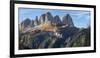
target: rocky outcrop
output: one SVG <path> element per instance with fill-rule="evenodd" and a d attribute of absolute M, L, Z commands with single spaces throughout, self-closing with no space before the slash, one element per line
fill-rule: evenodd
<path fill-rule="evenodd" d="M 62 23 L 60 18 L 57 14 L 54 18 L 53 23 L 58 24 L 56 25 L 61 25 Z"/>
<path fill-rule="evenodd" d="M 45 21 L 45 14 L 42 14 L 39 19 L 40 24 L 41 23 L 44 23 Z"/>
<path fill-rule="evenodd" d="M 34 24 L 34 20 L 32 20 L 31 27 L 32 27 L 36 26 Z"/>
<path fill-rule="evenodd" d="M 45 22 L 52 22 L 53 21 L 53 17 L 51 13 L 49 12 L 48 11 L 45 15 Z"/>
<path fill-rule="evenodd" d="M 46 13 L 41 15 L 39 19 L 40 24 L 45 23 L 51 23 L 53 21 L 53 17 L 51 13 L 49 12 Z"/>
<path fill-rule="evenodd" d="M 34 24 L 35 26 L 39 25 L 38 17 L 36 15 L 35 21 L 34 19 Z"/>
<path fill-rule="evenodd" d="M 50 12 L 46 12 L 48 13 L 42 14 L 38 19 L 38 16 L 36 16 L 35 20 L 32 20 L 32 21 L 29 19 L 28 18 L 21 23 L 21 26 L 28 27 L 29 25 L 34 26 L 41 25 L 39 24 L 45 23 L 49 23 L 51 24 L 62 25 L 60 26 L 64 25 L 62 26 L 74 27 L 74 24 L 72 20 L 72 17 L 68 14 L 64 16 L 63 17 L 61 22 L 61 18 L 57 15 L 53 17 L 53 16 Z"/>
<path fill-rule="evenodd" d="M 25 28 L 26 27 L 30 26 L 31 24 L 31 20 L 28 18 L 22 22 L 21 25 L 22 26 Z"/>
<path fill-rule="evenodd" d="M 70 27 L 74 27 L 73 20 L 72 22 L 72 17 L 68 14 L 66 15 L 61 19 L 64 21 L 62 21 L 64 25 L 66 25 Z"/>

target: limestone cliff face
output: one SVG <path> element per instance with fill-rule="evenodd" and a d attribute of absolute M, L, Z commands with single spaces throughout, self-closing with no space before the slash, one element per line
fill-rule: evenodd
<path fill-rule="evenodd" d="M 73 20 L 72 22 L 72 17 L 68 14 L 66 15 L 61 19 L 64 21 L 62 21 L 64 25 L 68 25 L 70 27 L 74 27 Z"/>
<path fill-rule="evenodd" d="M 39 19 L 39 21 L 41 24 L 50 22 L 50 24 L 53 20 L 53 17 L 51 13 L 49 12 L 42 14 Z"/>
<path fill-rule="evenodd" d="M 61 25 L 62 23 L 60 18 L 57 14 L 54 18 L 53 23 L 56 23 L 57 25 Z"/>
<path fill-rule="evenodd" d="M 61 24 L 66 25 L 68 25 L 68 27 L 74 27 L 73 21 L 72 20 L 72 16 L 71 18 L 70 14 L 68 14 L 64 16 L 63 17 L 61 22 L 61 18 L 57 15 L 53 17 L 53 15 L 49 12 L 42 14 L 39 19 L 39 22 L 42 23 L 49 23 L 59 25 L 63 25 Z"/>
<path fill-rule="evenodd" d="M 39 19 L 40 24 L 41 23 L 44 23 L 45 21 L 45 16 L 47 15 L 43 14 L 42 14 Z"/>
<path fill-rule="evenodd" d="M 36 26 L 39 25 L 39 21 L 37 15 L 34 21 L 34 25 Z"/>
<path fill-rule="evenodd" d="M 53 17 L 51 13 L 49 12 L 48 12 L 44 15 L 46 15 L 45 18 L 45 22 L 52 22 L 53 21 Z"/>
<path fill-rule="evenodd" d="M 63 28 L 66 28 L 66 27 L 74 27 L 74 23 L 73 24 L 72 17 L 68 14 L 64 16 L 64 15 L 62 19 L 57 14 L 56 16 L 53 16 L 50 12 L 47 12 L 47 13 L 41 14 L 41 16 L 40 17 L 36 16 L 36 18 L 34 20 L 31 20 L 27 18 L 26 20 L 23 21 L 23 22 L 22 21 L 20 27 L 21 30 L 24 30 L 24 29 L 26 30 L 25 28 L 27 27 L 27 28 L 34 28 L 36 26 L 37 26 L 42 29 L 42 28 L 45 28 L 45 25 L 46 27 L 48 26 L 49 28 L 51 26 L 54 27 L 53 29 L 55 28 L 56 25 L 56 28 L 60 27 L 61 28 L 63 27 Z M 40 27 L 39 26 L 42 26 L 42 28 Z M 61 20 L 63 20 L 61 21 Z M 48 29 L 48 28 L 47 29 Z"/>
<path fill-rule="evenodd" d="M 21 25 L 23 28 L 28 27 L 31 25 L 31 20 L 28 18 L 22 22 Z"/>

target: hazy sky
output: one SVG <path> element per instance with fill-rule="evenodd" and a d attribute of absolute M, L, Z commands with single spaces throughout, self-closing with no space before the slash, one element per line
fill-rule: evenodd
<path fill-rule="evenodd" d="M 27 18 L 31 18 L 29 19 L 34 20 L 37 15 L 38 17 L 42 15 L 40 14 L 43 14 L 47 12 L 50 12 L 53 16 L 58 15 L 59 15 L 61 19 L 64 15 L 69 14 L 71 15 L 73 22 L 76 27 L 88 27 L 86 26 L 90 25 L 90 23 L 91 19 L 90 21 L 91 17 L 90 15 L 91 15 L 90 11 L 88 11 L 80 10 L 82 11 L 78 10 L 61 10 L 55 9 L 57 10 L 53 9 L 41 9 L 27 8 L 20 8 L 18 9 L 19 13 L 18 12 L 19 16 L 19 23 L 26 19 Z"/>

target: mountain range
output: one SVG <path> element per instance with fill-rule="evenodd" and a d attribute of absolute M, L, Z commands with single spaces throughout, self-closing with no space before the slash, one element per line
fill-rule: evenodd
<path fill-rule="evenodd" d="M 43 14 L 42 13 L 40 17 L 36 16 L 36 18 L 32 20 L 32 19 L 27 18 L 19 24 L 19 49 L 31 49 L 46 48 L 54 48 L 69 47 L 77 47 L 90 46 L 90 27 L 81 29 L 74 26 L 73 20 L 71 16 L 69 15 L 71 14 L 67 14 L 61 18 L 57 15 L 54 16 L 49 12 Z"/>

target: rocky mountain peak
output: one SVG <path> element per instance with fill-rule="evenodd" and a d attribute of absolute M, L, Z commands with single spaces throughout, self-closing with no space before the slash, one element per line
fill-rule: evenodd
<path fill-rule="evenodd" d="M 51 13 L 49 12 L 45 13 L 48 15 L 51 15 Z"/>
<path fill-rule="evenodd" d="M 39 19 L 40 24 L 41 23 L 44 23 L 45 21 L 45 16 L 47 15 L 43 14 L 42 14 Z"/>
<path fill-rule="evenodd" d="M 60 17 L 57 15 L 55 17 L 54 15 L 54 20 L 52 21 L 58 25 L 62 24 Z"/>
<path fill-rule="evenodd" d="M 74 27 L 73 21 L 72 20 L 72 16 L 71 18 L 70 14 L 65 15 L 62 19 L 63 21 L 64 26 L 65 25 L 68 25 L 70 27 Z"/>
<path fill-rule="evenodd" d="M 32 26 L 34 27 L 35 26 L 39 25 L 43 23 L 43 25 L 46 21 L 46 23 L 55 24 L 59 26 L 64 26 L 68 27 L 66 26 L 70 27 L 74 27 L 73 21 L 72 20 L 72 16 L 71 18 L 70 14 L 66 14 L 64 17 L 63 15 L 62 22 L 59 16 L 57 15 L 53 17 L 53 15 L 49 12 L 42 14 L 40 17 L 36 16 L 37 17 L 33 20 L 28 19 L 30 18 L 25 19 L 21 24 L 21 26 L 25 27 Z"/>
<path fill-rule="evenodd" d="M 45 17 L 45 21 L 48 22 L 52 22 L 53 18 L 52 14 L 49 12 L 47 12 Z"/>
<path fill-rule="evenodd" d="M 31 20 L 28 18 L 24 20 L 21 24 L 22 26 L 27 27 L 31 24 Z"/>
<path fill-rule="evenodd" d="M 34 21 L 34 25 L 38 25 L 39 24 L 38 17 L 37 15 Z"/>

